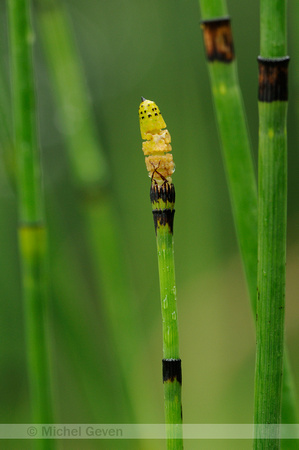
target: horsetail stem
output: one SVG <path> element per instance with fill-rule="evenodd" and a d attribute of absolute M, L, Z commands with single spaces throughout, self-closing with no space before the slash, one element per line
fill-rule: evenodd
<path fill-rule="evenodd" d="M 256 316 L 257 259 L 257 224 L 258 220 L 257 205 L 257 186 L 252 157 L 241 93 L 238 82 L 237 67 L 234 55 L 234 45 L 229 18 L 222 15 L 227 13 L 226 2 L 222 0 L 215 0 L 211 3 L 207 0 L 199 0 L 200 5 L 204 19 L 202 23 L 206 51 L 218 126 L 222 146 L 222 150 L 237 236 L 241 254 L 254 317 Z M 290 367 L 287 356 L 284 361 L 282 419 L 284 423 L 297 423 L 297 413 L 296 400 Z M 288 448 L 298 448 L 295 439 L 288 444 Z M 282 446 L 287 445 L 283 440 Z"/>
<path fill-rule="evenodd" d="M 85 79 L 70 20 L 63 2 L 56 0 L 34 0 L 38 6 L 37 11 L 44 52 L 49 68 L 53 90 L 61 122 L 65 131 L 65 141 L 68 152 L 68 160 L 73 184 L 80 200 L 79 204 L 83 219 L 97 286 L 97 297 L 106 319 L 107 329 L 115 354 L 115 362 L 119 375 L 114 381 L 114 390 L 124 391 L 126 408 L 121 408 L 125 419 L 133 423 L 137 414 L 136 409 L 144 407 L 142 403 L 139 407 L 138 394 L 136 396 L 136 381 L 132 375 L 131 365 L 127 364 L 129 359 L 134 365 L 133 358 L 142 353 L 140 337 L 142 333 L 138 328 L 135 297 L 130 286 L 122 243 L 121 232 L 110 182 L 110 173 L 105 153 L 98 134 L 90 100 L 90 94 Z"/>
<path fill-rule="evenodd" d="M 73 176 L 79 189 L 88 196 L 93 195 L 95 190 L 107 186 L 108 170 L 106 159 L 98 138 L 95 124 L 90 103 L 90 98 L 81 64 L 72 34 L 72 30 L 65 9 L 63 2 L 52 0 L 34 0 L 37 7 L 37 14 L 45 56 L 47 60 L 54 92 L 59 106 L 59 115 L 67 140 L 69 155 L 69 162 Z"/>
<path fill-rule="evenodd" d="M 182 376 L 181 371 L 181 362 L 179 354 L 178 321 L 175 274 L 173 228 L 175 197 L 175 191 L 171 176 L 174 170 L 174 165 L 171 153 L 170 134 L 166 129 L 166 125 L 156 104 L 143 98 L 139 110 L 141 135 L 145 142 L 143 142 L 143 150 L 146 157 L 146 166 L 151 178 L 151 186 L 150 193 L 156 236 L 159 272 L 163 335 L 163 358 L 162 362 L 164 393 L 164 399 L 167 445 L 168 449 L 178 450 L 183 448 L 182 431 L 182 416 L 181 393 Z"/>
<path fill-rule="evenodd" d="M 46 232 L 44 219 L 43 202 L 36 121 L 36 116 L 32 54 L 33 34 L 30 21 L 30 2 L 23 0 L 8 0 L 11 46 L 11 63 L 13 98 L 13 110 L 15 134 L 15 143 L 17 166 L 17 179 L 19 222 L 19 241 L 22 270 L 25 316 L 27 339 L 28 367 L 33 417 L 33 421 L 37 423 L 52 423 L 52 412 L 50 390 L 50 380 L 47 345 L 45 315 L 47 291 L 46 280 Z M 49 449 L 54 448 L 54 440 L 35 440 L 36 448 Z"/>
<path fill-rule="evenodd" d="M 219 132 L 221 140 L 223 156 L 226 172 L 235 225 L 249 291 L 252 307 L 255 311 L 256 303 L 257 216 L 257 188 L 248 134 L 241 93 L 239 88 L 232 31 L 229 17 L 218 18 L 204 20 L 202 24 L 206 53 L 211 81 Z"/>
<path fill-rule="evenodd" d="M 5 167 L 6 173 L 13 190 L 17 189 L 16 188 L 16 179 L 15 175 L 16 169 L 16 162 L 13 139 L 12 136 L 11 109 L 10 99 L 8 94 L 9 90 L 5 79 L 2 73 L 0 75 L 0 144 L 2 151 L 3 162 Z"/>
<path fill-rule="evenodd" d="M 201 11 L 202 17 L 205 19 L 211 19 L 223 17 L 227 15 L 227 8 L 226 1 L 224 0 L 199 0 Z"/>
<path fill-rule="evenodd" d="M 259 66 L 259 193 L 258 240 L 258 289 L 256 323 L 257 336 L 256 341 L 255 402 L 254 418 L 255 424 L 273 424 L 278 425 L 276 434 L 271 433 L 268 428 L 256 426 L 254 449 L 280 449 L 279 426 L 281 419 L 283 351 L 284 347 L 285 279 L 286 249 L 287 185 L 287 134 L 286 130 L 288 89 L 288 69 L 289 57 L 285 56 L 286 50 L 286 2 L 280 0 L 274 3 L 268 0 L 262 0 L 260 9 L 261 19 L 261 55 L 258 59 Z"/>

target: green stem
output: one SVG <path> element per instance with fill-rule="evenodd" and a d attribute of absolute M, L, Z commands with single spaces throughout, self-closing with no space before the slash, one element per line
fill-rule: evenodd
<path fill-rule="evenodd" d="M 209 70 L 221 143 L 236 231 L 251 301 L 252 312 L 256 317 L 257 255 L 257 224 L 258 220 L 257 205 L 257 186 L 253 163 L 242 98 L 237 75 L 237 66 L 233 54 L 233 39 L 227 27 L 228 20 L 216 20 L 223 12 L 223 5 L 219 3 L 215 8 L 212 15 L 206 13 L 209 6 L 209 0 L 200 0 L 199 3 L 205 19 L 215 18 L 215 22 L 203 23 L 204 34 L 209 33 L 205 38 Z M 297 423 L 297 415 L 296 398 L 288 359 L 285 357 L 284 366 L 282 419 L 284 423 Z M 211 42 L 217 41 L 216 30 L 222 27 L 221 33 L 217 36 L 225 39 L 232 44 L 225 48 L 212 47 L 212 51 L 208 51 Z M 298 443 L 294 440 L 286 444 L 283 440 L 282 446 L 286 445 L 290 448 L 298 448 Z"/>
<path fill-rule="evenodd" d="M 286 56 L 287 48 L 286 25 L 286 0 L 261 0 L 260 5 L 260 54 L 264 57 L 271 58 Z"/>
<path fill-rule="evenodd" d="M 221 140 L 223 156 L 236 231 L 246 277 L 252 309 L 254 312 L 256 307 L 257 247 L 257 187 L 247 128 L 244 114 L 241 94 L 238 84 L 236 69 L 236 63 L 232 62 L 228 64 L 219 62 L 212 62 L 208 64 L 209 68 L 218 125 Z"/>
<path fill-rule="evenodd" d="M 163 374 L 165 415 L 167 438 L 167 449 L 183 449 L 182 430 L 181 380 L 181 361 L 179 355 L 178 322 L 175 275 L 174 258 L 173 225 L 174 207 L 174 187 L 172 183 L 167 183 L 161 186 L 152 184 L 151 189 L 151 197 L 156 233 L 158 259 L 160 286 L 161 304 L 163 331 Z"/>
<path fill-rule="evenodd" d="M 255 424 L 279 424 L 281 417 L 281 398 L 284 328 L 285 288 L 286 232 L 286 182 L 287 178 L 286 167 L 286 102 L 259 102 L 260 130 L 259 135 L 259 225 L 258 234 L 259 238 L 258 261 L 258 293 L 256 330 L 257 334 L 255 393 Z M 255 448 L 279 448 L 279 441 L 266 443 L 257 439 Z"/>
<path fill-rule="evenodd" d="M 97 282 L 97 294 L 101 309 L 106 319 L 107 329 L 115 356 L 115 363 L 118 367 L 118 376 L 113 382 L 113 389 L 118 390 L 124 389 L 126 393 L 126 407 L 123 411 L 125 420 L 133 422 L 138 414 L 137 410 L 144 408 L 144 399 L 140 402 L 141 395 L 137 393 L 138 385 L 132 373 L 132 367 L 142 354 L 141 337 L 143 333 L 139 327 L 137 308 L 137 302 L 130 286 L 122 243 L 120 221 L 116 213 L 117 208 L 109 184 L 109 170 L 105 155 L 98 135 L 90 101 L 90 96 L 72 31 L 72 27 L 63 3 L 58 0 L 35 0 L 38 7 L 38 17 L 45 54 L 52 78 L 52 83 L 67 148 L 72 180 L 77 191 L 86 231 L 86 236 Z M 149 401 L 152 397 L 150 392 L 146 392 Z"/>
<path fill-rule="evenodd" d="M 46 335 L 45 314 L 47 289 L 46 280 L 46 235 L 43 211 L 43 202 L 39 156 L 37 137 L 32 52 L 33 34 L 30 22 L 30 3 L 25 0 L 8 0 L 10 27 L 14 123 L 15 127 L 15 142 L 17 165 L 17 178 L 19 217 L 20 256 L 23 274 L 23 285 L 27 339 L 29 377 L 31 392 L 31 398 L 34 422 L 41 423 L 52 423 L 52 412 L 50 390 L 50 378 Z M 54 448 L 54 440 L 35 440 L 36 448 L 49 449 Z"/>
<path fill-rule="evenodd" d="M 16 190 L 16 158 L 12 136 L 11 106 L 10 99 L 8 94 L 9 90 L 5 79 L 2 73 L 0 75 L 0 153 L 2 153 L 4 163 L 7 176 L 10 182 L 13 189 Z"/>
<path fill-rule="evenodd" d="M 287 191 L 287 133 L 286 129 L 287 115 L 287 71 L 288 59 L 284 58 L 286 49 L 286 6 L 285 1 L 276 1 L 262 0 L 261 5 L 261 51 L 262 55 L 259 59 L 259 205 L 258 232 L 258 292 L 256 329 L 257 333 L 255 386 L 255 407 L 254 418 L 255 424 L 280 424 L 281 420 L 282 386 L 284 335 L 285 287 L 286 240 Z M 273 438 L 267 431 L 256 427 L 254 449 L 280 449 L 280 444 L 279 434 Z M 261 438 L 260 431 L 266 432 L 266 439 Z"/>
<path fill-rule="evenodd" d="M 233 38 L 229 19 L 218 20 L 224 8 L 220 5 L 214 9 L 214 23 L 210 15 L 207 23 L 203 22 L 204 39 L 206 47 L 209 71 L 222 150 L 237 236 L 243 263 L 253 312 L 255 312 L 256 302 L 256 285 L 257 271 L 256 267 L 257 253 L 257 186 L 249 138 L 241 93 L 238 80 L 237 67 L 234 52 Z M 209 0 L 199 0 L 201 9 L 205 10 L 209 4 Z M 226 39 L 228 46 L 221 47 L 221 42 Z M 214 42 L 213 46 L 208 44 Z"/>
<path fill-rule="evenodd" d="M 227 15 L 227 8 L 226 1 L 224 0 L 199 0 L 200 4 L 202 19 L 207 20 L 212 19 L 218 17 L 223 17 Z"/>
<path fill-rule="evenodd" d="M 90 97 L 74 40 L 72 35 L 71 28 L 65 9 L 59 0 L 34 0 L 37 6 L 38 20 L 40 26 L 41 36 L 53 83 L 54 92 L 56 96 L 59 116 L 66 139 L 72 173 L 78 189 L 89 196 L 90 192 L 106 185 L 108 176 L 106 160 L 98 138 L 90 101 Z"/>

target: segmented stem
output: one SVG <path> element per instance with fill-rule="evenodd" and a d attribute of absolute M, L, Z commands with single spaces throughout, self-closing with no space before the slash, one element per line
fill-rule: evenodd
<path fill-rule="evenodd" d="M 281 418 L 283 353 L 284 347 L 285 278 L 286 250 L 287 179 L 287 135 L 286 128 L 288 89 L 288 66 L 289 58 L 285 57 L 286 47 L 286 2 L 282 0 L 275 1 L 261 0 L 261 51 L 262 55 L 259 59 L 259 206 L 258 229 L 258 293 L 256 323 L 257 338 L 256 351 L 255 398 L 254 420 L 256 425 L 254 449 L 280 449 L 279 431 L 273 436 L 268 428 L 264 429 L 260 424 L 280 424 Z"/>
<path fill-rule="evenodd" d="M 181 363 L 179 355 L 178 320 L 175 277 L 174 254 L 173 228 L 175 197 L 175 191 L 171 177 L 174 171 L 173 157 L 170 153 L 172 149 L 170 144 L 171 138 L 158 106 L 153 102 L 142 97 L 142 101 L 139 107 L 139 114 L 141 137 L 145 140 L 142 147 L 145 157 L 146 167 L 151 178 L 151 187 L 150 194 L 156 235 L 158 259 L 163 332 L 163 378 L 167 449 L 179 450 L 183 448 L 182 431 L 182 419 L 181 386 L 182 382 Z"/>
<path fill-rule="evenodd" d="M 174 259 L 173 225 L 174 213 L 175 191 L 172 183 L 164 182 L 162 185 L 153 183 L 150 192 L 156 235 L 159 271 L 161 303 L 163 334 L 163 374 L 165 417 L 168 449 L 183 449 L 182 432 L 182 420 L 181 387 L 182 380 L 181 369 L 181 361 L 179 355 L 178 320 Z"/>
<path fill-rule="evenodd" d="M 23 287 L 27 342 L 29 379 L 31 391 L 31 400 L 33 415 L 33 421 L 39 423 L 52 423 L 52 411 L 50 393 L 50 381 L 46 333 L 45 316 L 47 287 L 46 278 L 46 234 L 43 210 L 43 201 L 37 132 L 36 127 L 36 117 L 32 53 L 33 33 L 30 22 L 30 2 L 23 0 L 8 0 L 10 26 L 14 124 L 15 128 L 15 142 L 17 166 L 17 180 L 19 215 L 19 231 L 20 251 L 23 279 Z M 50 449 L 54 448 L 54 440 L 35 440 L 35 448 Z"/>
<path fill-rule="evenodd" d="M 257 230 L 258 226 L 257 199 L 257 184 L 253 164 L 249 138 L 246 125 L 246 121 L 237 73 L 237 67 L 234 55 L 234 46 L 229 17 L 223 17 L 227 10 L 224 0 L 216 0 L 210 4 L 209 0 L 199 0 L 200 5 L 204 19 L 202 26 L 210 76 L 223 155 L 237 236 L 244 267 L 254 318 L 256 314 L 257 259 Z M 284 366 L 282 420 L 286 423 L 297 423 L 297 413 L 296 400 L 289 363 L 285 357 Z M 281 442 L 284 448 L 297 448 L 297 444 L 294 439 L 291 443 Z"/>

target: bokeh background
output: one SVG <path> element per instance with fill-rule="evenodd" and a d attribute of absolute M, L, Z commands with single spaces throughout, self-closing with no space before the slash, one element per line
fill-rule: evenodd
<path fill-rule="evenodd" d="M 34 8 L 36 87 L 49 242 L 50 321 L 52 379 L 54 388 L 55 417 L 56 423 L 163 423 L 164 417 L 161 375 L 162 341 L 159 287 L 155 238 L 149 196 L 150 183 L 145 167 L 138 121 L 138 108 L 141 95 L 157 102 L 171 134 L 176 171 L 173 177 L 176 189 L 175 250 L 181 353 L 183 365 L 183 411 L 185 423 L 251 423 L 253 416 L 253 391 L 255 348 L 254 326 L 236 240 L 213 108 L 200 24 L 200 11 L 197 1 L 171 0 L 92 1 L 64 0 L 64 5 L 69 19 L 87 84 L 99 142 L 107 160 L 111 198 L 128 280 L 139 326 L 138 347 L 128 349 L 127 367 L 131 378 L 131 394 L 127 395 L 126 381 L 118 374 L 116 345 L 110 337 L 101 290 L 101 274 L 93 264 L 93 249 L 89 246 L 78 194 L 72 179 L 66 147 L 66 133 L 61 123 L 52 81 L 41 40 L 38 11 Z M 0 422 L 5 423 L 30 423 L 30 410 L 26 362 L 22 299 L 17 242 L 17 211 L 15 195 L 1 160 L 0 172 Z M 299 45 L 296 31 L 299 23 L 299 6 L 292 0 L 289 4 L 289 53 L 291 57 L 289 97 L 289 174 L 286 335 L 296 386 L 299 391 L 298 323 L 299 255 L 298 111 L 299 106 L 298 61 Z M 253 155 L 257 161 L 258 129 L 257 104 L 257 56 L 259 52 L 259 1 L 239 2 L 230 0 L 228 6 L 232 21 L 240 80 L 252 143 Z M 165 441 L 65 441 L 59 443 L 60 449 L 164 449 Z M 8 28 L 5 2 L 0 2 L 0 37 L 1 69 L 6 89 L 7 122 L 11 122 L 10 101 Z M 185 449 L 250 449 L 250 441 L 185 441 Z M 30 441 L 6 441 L 5 449 L 31 449 Z M 124 318 L 132 311 L 129 304 L 121 313 Z"/>

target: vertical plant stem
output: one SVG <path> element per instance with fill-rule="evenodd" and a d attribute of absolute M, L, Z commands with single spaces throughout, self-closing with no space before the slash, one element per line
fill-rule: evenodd
<path fill-rule="evenodd" d="M 171 176 L 174 170 L 173 159 L 171 153 L 171 138 L 165 123 L 157 106 L 154 102 L 142 98 L 142 102 L 139 108 L 140 127 L 143 144 L 143 150 L 147 169 L 151 178 L 151 187 L 150 194 L 156 235 L 158 259 L 163 333 L 163 358 L 162 362 L 163 374 L 164 396 L 167 448 L 169 449 L 178 450 L 183 448 L 182 429 L 182 414 L 181 391 L 182 378 L 181 369 L 181 360 L 179 354 L 179 344 L 178 321 L 175 275 L 174 256 L 173 227 L 175 199 L 175 191 Z"/>
<path fill-rule="evenodd" d="M 30 384 L 33 415 L 33 421 L 37 423 L 52 423 L 52 415 L 48 353 L 46 334 L 46 298 L 47 294 L 46 277 L 46 234 L 44 218 L 42 189 L 36 121 L 36 117 L 32 52 L 33 34 L 30 21 L 30 2 L 23 0 L 8 0 L 9 12 L 11 47 L 11 61 L 13 96 L 13 111 L 15 131 L 15 142 L 17 165 L 17 175 L 20 255 L 23 275 L 23 286 L 27 341 L 29 380 Z M 49 449 L 54 447 L 54 440 L 35 440 L 37 448 Z"/>
<path fill-rule="evenodd" d="M 96 126 L 92 112 L 90 96 L 87 88 L 82 66 L 71 31 L 71 27 L 65 9 L 59 0 L 34 0 L 37 7 L 37 16 L 46 57 L 52 78 L 54 93 L 56 97 L 59 117 L 66 140 L 69 153 L 69 161 L 74 180 L 81 195 L 87 191 L 90 192 L 106 185 L 108 176 L 108 169 L 105 156 L 97 135 Z"/>
<path fill-rule="evenodd" d="M 213 16 L 204 16 L 202 23 L 206 53 L 219 132 L 221 141 L 223 156 L 237 236 L 247 281 L 253 311 L 256 307 L 256 281 L 257 271 L 256 267 L 257 253 L 257 186 L 251 151 L 241 92 L 239 86 L 230 19 L 226 17 L 219 17 L 224 8 L 214 9 Z M 208 1 L 200 0 L 201 9 L 207 9 Z"/>
<path fill-rule="evenodd" d="M 9 96 L 9 92 L 8 85 L 2 72 L 0 75 L 0 153 L 3 158 L 4 163 L 7 176 L 14 190 L 16 187 L 15 185 L 16 181 L 15 177 L 16 171 L 16 162 L 13 139 L 12 138 L 11 104 Z"/>
<path fill-rule="evenodd" d="M 259 205 L 258 228 L 258 294 L 256 322 L 257 339 L 256 350 L 255 406 L 254 418 L 255 424 L 281 424 L 282 380 L 284 335 L 285 291 L 286 236 L 287 194 L 287 140 L 286 123 L 288 94 L 287 75 L 289 58 L 285 56 L 286 50 L 286 1 L 261 0 L 261 55 L 259 59 Z M 274 435 L 266 428 L 256 426 L 254 449 L 280 449 L 279 427 Z"/>
<path fill-rule="evenodd" d="M 202 25 L 215 108 L 223 155 L 237 236 L 241 254 L 254 317 L 256 316 L 257 261 L 257 230 L 258 226 L 257 199 L 257 186 L 253 163 L 242 98 L 237 75 L 237 67 L 234 55 L 233 37 L 231 33 L 229 18 L 221 15 L 228 10 L 223 5 L 227 2 L 221 1 L 211 3 L 207 0 L 199 0 L 200 5 L 204 19 Z M 297 423 L 297 413 L 296 398 L 288 359 L 285 357 L 284 366 L 282 418 L 284 423 Z M 288 449 L 299 448 L 297 441 L 282 442 L 282 446 L 286 445 Z"/>
<path fill-rule="evenodd" d="M 227 15 L 227 8 L 226 1 L 224 0 L 199 0 L 202 18 L 205 20 L 208 19 L 214 19 L 223 17 Z"/>
<path fill-rule="evenodd" d="M 109 180 L 110 176 L 107 161 L 97 132 L 88 89 L 68 16 L 63 4 L 58 0 L 35 0 L 37 6 L 39 25 L 45 53 L 52 79 L 52 84 L 61 123 L 64 130 L 72 179 L 78 193 L 79 203 L 86 228 L 86 236 L 89 246 L 97 283 L 97 294 L 101 309 L 105 315 L 109 337 L 114 352 L 118 375 L 113 382 L 113 389 L 123 389 L 126 397 L 126 406 L 122 409 L 125 421 L 134 422 L 139 408 L 143 411 L 144 406 L 137 392 L 138 386 L 131 369 L 142 353 L 141 331 L 139 327 L 140 322 L 137 318 L 137 302 L 130 285 L 122 242 L 120 224 Z M 150 402 L 152 393 L 144 392 Z"/>
<path fill-rule="evenodd" d="M 179 355 L 178 322 L 174 258 L 173 226 L 175 193 L 173 184 L 166 184 L 161 186 L 157 185 L 152 185 L 150 194 L 152 205 L 155 226 L 157 246 L 159 273 L 161 304 L 163 331 L 163 377 L 166 427 L 167 433 L 167 449 L 181 449 L 183 445 L 182 436 L 182 427 L 181 384 L 182 380 L 181 375 L 181 361 Z"/>

